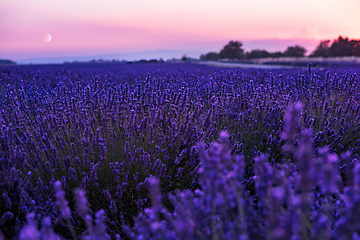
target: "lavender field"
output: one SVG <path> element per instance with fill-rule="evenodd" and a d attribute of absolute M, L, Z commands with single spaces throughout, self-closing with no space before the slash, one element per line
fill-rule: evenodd
<path fill-rule="evenodd" d="M 241 69 L 227 69 L 187 63 L 181 64 L 156 63 L 136 64 L 107 64 L 32 65 L 0 68 L 0 239 L 243 239 L 360 239 L 360 96 L 359 65 L 325 68 Z"/>

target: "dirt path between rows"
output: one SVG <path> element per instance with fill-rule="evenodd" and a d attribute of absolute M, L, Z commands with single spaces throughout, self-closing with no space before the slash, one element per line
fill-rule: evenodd
<path fill-rule="evenodd" d="M 289 66 L 275 65 L 271 65 L 253 64 L 233 63 L 222 62 L 210 61 L 199 61 L 201 62 L 197 62 L 197 64 L 204 65 L 219 67 L 240 68 L 248 68 L 267 69 L 272 69 L 291 68 L 302 68 L 300 67 Z"/>

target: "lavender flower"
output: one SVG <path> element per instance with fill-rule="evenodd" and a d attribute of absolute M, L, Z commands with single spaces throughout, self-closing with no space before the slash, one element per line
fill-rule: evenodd
<path fill-rule="evenodd" d="M 85 195 L 85 191 L 83 189 L 79 188 L 76 188 L 74 192 L 75 194 L 77 209 L 78 212 L 84 219 L 87 214 L 88 214 L 89 210 L 88 202 Z"/>
<path fill-rule="evenodd" d="M 40 238 L 40 233 L 37 228 L 37 224 L 34 219 L 35 215 L 34 213 L 29 213 L 27 216 L 27 223 L 21 230 L 19 236 L 19 240 L 39 240 Z"/>
<path fill-rule="evenodd" d="M 302 105 L 299 101 L 293 105 L 288 107 L 287 110 L 284 121 L 285 121 L 284 129 L 282 133 L 281 134 L 281 138 L 284 140 L 292 141 L 294 140 L 298 130 L 299 123 L 300 121 L 299 116 L 302 111 Z"/>
<path fill-rule="evenodd" d="M 40 235 L 40 239 L 43 240 L 52 239 L 56 240 L 60 240 L 61 238 L 57 235 L 54 232 L 52 226 L 50 217 L 44 217 L 42 221 Z"/>
<path fill-rule="evenodd" d="M 4 225 L 4 223 L 6 223 L 8 221 L 13 219 L 14 218 L 14 214 L 10 212 L 7 212 L 3 214 L 0 220 L 0 226 Z"/>
<path fill-rule="evenodd" d="M 68 206 L 68 202 L 65 198 L 65 193 L 62 189 L 62 184 L 60 181 L 56 181 L 54 185 L 55 191 L 56 191 L 55 195 L 57 202 L 57 204 L 60 210 L 61 214 L 64 219 L 69 220 L 71 215 L 71 212 L 69 207 Z"/>

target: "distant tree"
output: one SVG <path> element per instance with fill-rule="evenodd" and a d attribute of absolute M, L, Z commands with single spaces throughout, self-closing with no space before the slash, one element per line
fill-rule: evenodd
<path fill-rule="evenodd" d="M 306 49 L 305 48 L 298 45 L 294 45 L 296 46 L 291 46 L 286 49 L 283 55 L 287 57 L 303 57 L 305 55 L 306 51 Z"/>
<path fill-rule="evenodd" d="M 357 56 L 360 57 L 360 41 L 358 41 L 358 42 L 354 47 L 352 51 L 353 56 Z"/>
<path fill-rule="evenodd" d="M 338 39 L 334 40 L 332 44 L 329 48 L 328 51 L 328 55 L 333 57 L 342 56 L 351 56 L 351 48 L 348 37 L 344 38 L 341 36 L 339 36 Z"/>
<path fill-rule="evenodd" d="M 137 63 L 147 63 L 148 61 L 144 59 L 140 59 L 142 60 L 137 61 Z"/>
<path fill-rule="evenodd" d="M 360 40 L 353 40 L 349 41 L 348 37 L 344 38 L 341 36 L 339 36 L 339 38 L 333 41 L 332 45 L 329 47 L 328 51 L 328 55 L 331 56 L 360 56 L 359 51 Z"/>
<path fill-rule="evenodd" d="M 262 58 L 266 58 L 271 57 L 271 54 L 265 50 L 260 50 L 256 49 L 258 50 L 253 50 L 250 52 L 246 52 L 245 57 L 246 55 L 246 59 L 251 59 Z"/>
<path fill-rule="evenodd" d="M 270 52 L 270 57 L 275 58 L 283 57 L 284 55 L 282 52 L 278 51 L 279 52 L 271 53 Z"/>
<path fill-rule="evenodd" d="M 14 64 L 15 64 L 17 63 L 11 60 L 5 59 L 0 59 L 0 64 L 11 64 L 9 65 Z"/>
<path fill-rule="evenodd" d="M 219 54 L 215 52 L 210 52 L 208 53 L 200 56 L 200 60 L 205 61 L 217 61 L 219 58 Z"/>
<path fill-rule="evenodd" d="M 359 52 L 360 50 L 360 40 L 351 40 L 349 44 L 350 46 L 350 55 L 348 56 L 360 56 Z"/>
<path fill-rule="evenodd" d="M 181 59 L 183 61 L 187 61 L 188 59 L 189 58 L 185 55 L 183 55 Z"/>
<path fill-rule="evenodd" d="M 219 59 L 243 59 L 245 55 L 244 56 L 244 51 L 241 47 L 244 45 L 239 41 L 231 41 L 226 45 L 224 47 L 219 54 Z"/>
<path fill-rule="evenodd" d="M 320 43 L 314 51 L 310 55 L 310 57 L 328 57 L 329 46 L 330 40 L 324 40 L 320 42 Z"/>

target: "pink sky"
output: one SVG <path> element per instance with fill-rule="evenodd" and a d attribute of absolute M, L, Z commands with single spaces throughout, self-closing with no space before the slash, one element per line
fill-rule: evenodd
<path fill-rule="evenodd" d="M 287 0 L 224 0 L 220 1 L 206 0 L 101 0 L 0 0 L 0 58 L 4 58 L 16 60 L 28 58 L 79 56 L 161 50 L 167 49 L 180 50 L 189 55 L 194 52 L 218 51 L 230 40 L 238 40 L 243 42 L 246 50 L 258 48 L 265 49 L 269 51 L 285 50 L 288 45 L 297 43 L 307 48 L 309 53 L 314 50 L 319 41 L 325 39 L 336 39 L 339 35 L 360 39 L 360 0 L 305 0 L 301 1 Z M 52 38 L 51 42 L 44 42 L 45 33 L 51 34 Z"/>

